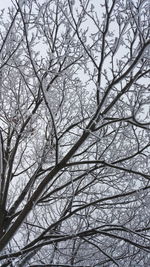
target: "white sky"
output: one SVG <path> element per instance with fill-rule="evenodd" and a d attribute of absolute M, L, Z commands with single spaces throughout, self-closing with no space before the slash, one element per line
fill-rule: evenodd
<path fill-rule="evenodd" d="M 6 8 L 12 5 L 12 1 L 10 0 L 0 0 L 0 9 Z"/>

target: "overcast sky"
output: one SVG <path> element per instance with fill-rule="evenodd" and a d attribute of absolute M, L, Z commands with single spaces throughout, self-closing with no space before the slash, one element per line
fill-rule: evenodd
<path fill-rule="evenodd" d="M 11 0 L 0 0 L 0 9 L 6 8 L 10 6 L 11 6 Z"/>

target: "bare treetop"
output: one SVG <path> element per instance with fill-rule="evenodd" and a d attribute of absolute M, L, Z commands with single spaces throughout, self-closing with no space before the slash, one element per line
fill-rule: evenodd
<path fill-rule="evenodd" d="M 0 258 L 1 266 L 70 266 L 74 267 L 87 266 L 148 266 L 149 262 L 150 242 L 149 236 L 150 222 L 149 202 L 150 176 L 149 154 L 150 140 L 150 92 L 149 88 L 150 66 L 150 5 L 148 0 L 104 0 L 100 1 L 90 0 L 48 0 L 27 0 L 25 1 L 14 1 L 6 14 L 2 9 L 0 13 L 0 252 Z"/>

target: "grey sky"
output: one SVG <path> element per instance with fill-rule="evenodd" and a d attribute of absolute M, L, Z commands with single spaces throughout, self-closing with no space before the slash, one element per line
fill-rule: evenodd
<path fill-rule="evenodd" d="M 10 0 L 0 0 L 0 9 L 6 8 L 10 6 L 11 6 L 12 1 Z"/>

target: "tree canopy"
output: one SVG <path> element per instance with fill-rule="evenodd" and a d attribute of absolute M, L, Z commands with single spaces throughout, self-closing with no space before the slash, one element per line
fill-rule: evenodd
<path fill-rule="evenodd" d="M 150 5 L 149 0 L 75 0 L 15 0 L 8 10 L 0 10 L 0 252 L 0 266 L 57 266 L 79 267 L 148 266 L 150 258 L 150 161 L 150 91 L 149 87 L 150 67 Z"/>

